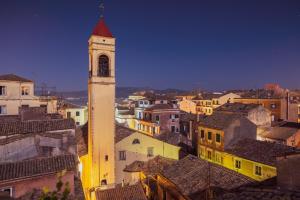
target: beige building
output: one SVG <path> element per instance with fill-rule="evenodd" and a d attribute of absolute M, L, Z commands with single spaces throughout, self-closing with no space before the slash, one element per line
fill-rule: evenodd
<path fill-rule="evenodd" d="M 179 109 L 188 113 L 196 114 L 197 103 L 189 99 L 184 99 L 178 103 L 179 107 Z"/>
<path fill-rule="evenodd" d="M 47 108 L 47 113 L 57 113 L 57 100 L 55 97 L 41 96 L 35 96 L 34 91 L 34 82 L 30 80 L 24 78 L 13 74 L 8 74 L 6 75 L 0 75 L 0 115 L 19 115 L 19 107 L 43 107 Z"/>
<path fill-rule="evenodd" d="M 81 126 L 85 124 L 88 120 L 88 110 L 86 106 L 81 106 L 77 105 L 67 102 L 63 102 L 59 109 L 58 108 L 58 113 L 62 115 L 64 117 L 62 118 L 68 119 L 72 118 L 75 122 L 76 126 Z"/>

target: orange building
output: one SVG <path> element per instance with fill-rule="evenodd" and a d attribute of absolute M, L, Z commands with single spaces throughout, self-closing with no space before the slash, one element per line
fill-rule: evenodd
<path fill-rule="evenodd" d="M 280 119 L 285 119 L 286 117 L 286 105 L 284 99 L 277 97 L 279 98 L 236 98 L 235 97 L 234 102 L 246 104 L 259 104 L 271 111 L 272 121 L 276 121 Z"/>

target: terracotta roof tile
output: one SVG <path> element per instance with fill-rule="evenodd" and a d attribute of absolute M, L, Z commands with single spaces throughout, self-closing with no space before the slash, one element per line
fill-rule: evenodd
<path fill-rule="evenodd" d="M 7 136 L 9 135 L 20 134 L 37 133 L 50 131 L 61 130 L 71 129 L 75 129 L 75 124 L 73 119 L 56 119 L 54 120 L 48 120 L 28 121 L 21 121 L 1 122 L 0 125 L 0 136 Z"/>
<path fill-rule="evenodd" d="M 295 152 L 295 149 L 292 147 L 281 144 L 280 144 L 273 142 L 262 141 L 251 139 L 240 139 L 225 149 L 225 151 L 229 153 L 240 157 L 243 158 L 261 163 L 268 165 L 275 166 L 276 164 L 276 157 L 283 156 L 288 153 Z"/>
<path fill-rule="evenodd" d="M 262 105 L 256 104 L 251 104 L 235 103 L 227 103 L 215 109 L 214 112 L 222 112 L 237 113 L 246 114 L 250 111 Z"/>
<path fill-rule="evenodd" d="M 217 112 L 213 114 L 208 116 L 205 116 L 201 118 L 199 124 L 200 126 L 204 126 L 210 128 L 222 130 L 226 128 L 234 121 L 241 118 L 244 118 L 248 120 L 248 119 L 240 114 L 230 113 L 219 113 Z"/>
<path fill-rule="evenodd" d="M 180 160 L 169 166 L 163 170 L 162 175 L 168 179 L 177 186 L 181 193 L 186 196 L 190 196 L 199 192 L 203 191 L 207 189 L 208 183 L 208 172 L 210 172 L 210 181 L 211 187 L 218 188 L 223 190 L 227 190 L 237 188 L 243 185 L 254 183 L 255 181 L 252 179 L 236 172 L 216 164 L 210 163 L 209 162 L 192 155 L 188 155 L 188 156 Z"/>
<path fill-rule="evenodd" d="M 99 200 L 147 200 L 147 199 L 141 184 L 139 183 L 135 185 L 126 186 L 122 187 L 117 187 L 112 189 L 102 190 L 96 190 L 96 199 Z"/>
<path fill-rule="evenodd" d="M 59 156 L 49 157 L 45 158 L 41 158 L 28 160 L 16 162 L 6 163 L 0 164 L 0 181 L 5 181 L 30 177 L 39 175 L 43 175 L 51 173 L 55 173 L 59 172 L 63 170 L 72 170 L 76 168 L 76 160 L 74 155 L 61 155 Z"/>
<path fill-rule="evenodd" d="M 19 76 L 12 74 L 3 74 L 5 75 L 0 75 L 0 80 L 9 81 L 25 82 L 33 82 L 33 81 Z"/>

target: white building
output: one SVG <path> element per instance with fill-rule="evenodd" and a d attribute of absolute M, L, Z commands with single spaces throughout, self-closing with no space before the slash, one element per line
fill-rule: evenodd
<path fill-rule="evenodd" d="M 35 96 L 34 93 L 34 82 L 25 78 L 12 74 L 7 74 L 5 75 L 0 75 L 0 115 L 19 115 L 19 107 L 44 107 L 47 109 L 47 113 L 57 113 L 57 100 L 55 97 Z"/>

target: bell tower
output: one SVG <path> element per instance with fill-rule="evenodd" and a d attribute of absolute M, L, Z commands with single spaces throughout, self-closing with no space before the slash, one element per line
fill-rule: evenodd
<path fill-rule="evenodd" d="M 103 189 L 114 187 L 115 181 L 115 154 L 114 156 L 115 144 L 114 140 L 115 134 L 115 120 L 114 116 L 115 104 L 115 39 L 106 25 L 103 17 L 102 16 L 94 29 L 88 41 L 89 47 L 89 69 L 88 92 L 88 100 L 89 114 L 88 118 L 89 122 L 88 131 L 88 155 L 90 174 L 90 188 L 94 188 L 99 187 Z"/>

